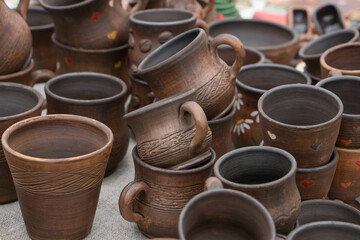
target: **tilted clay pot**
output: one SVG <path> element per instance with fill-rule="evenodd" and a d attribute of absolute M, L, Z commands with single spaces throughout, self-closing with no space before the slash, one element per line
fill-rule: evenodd
<path fill-rule="evenodd" d="M 315 26 L 317 32 L 321 35 L 325 34 L 339 30 L 344 29 L 344 21 L 341 12 L 339 8 L 336 4 L 329 3 L 315 9 L 315 10 L 312 15 L 312 19 Z"/>

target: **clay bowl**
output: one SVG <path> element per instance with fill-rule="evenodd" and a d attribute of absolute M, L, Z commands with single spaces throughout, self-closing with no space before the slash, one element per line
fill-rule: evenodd
<path fill-rule="evenodd" d="M 209 36 L 214 37 L 223 33 L 228 33 L 237 37 L 241 40 L 245 47 L 252 47 L 258 50 L 264 54 L 266 58 L 270 59 L 274 63 L 288 64 L 294 57 L 298 49 L 298 45 L 299 41 L 297 33 L 289 28 L 278 24 L 266 21 L 260 20 L 226 19 L 228 20 L 223 20 L 214 22 L 209 25 Z"/>
<path fill-rule="evenodd" d="M 249 47 L 245 47 L 245 61 L 243 65 L 243 66 L 251 64 L 260 64 L 265 62 L 266 60 L 264 55 L 259 51 L 254 48 Z M 223 46 L 219 46 L 217 50 L 219 57 L 223 60 L 230 66 L 233 64 L 236 58 L 236 55 L 233 50 L 229 47 Z"/>
<path fill-rule="evenodd" d="M 312 19 L 314 24 L 317 31 L 320 35 L 329 33 L 337 30 L 344 29 L 344 23 L 342 17 L 342 16 L 340 9 L 336 6 L 338 5 L 334 4 L 329 3 L 331 4 L 326 4 L 316 9 L 315 10 L 312 15 Z"/>

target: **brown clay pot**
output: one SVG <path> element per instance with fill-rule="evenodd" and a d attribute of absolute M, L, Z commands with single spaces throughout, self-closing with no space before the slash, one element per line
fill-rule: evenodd
<path fill-rule="evenodd" d="M 112 145 L 113 137 L 111 130 L 106 126 L 98 121 L 80 116 L 70 115 L 48 115 L 24 120 L 13 125 L 5 131 L 2 137 L 3 149 L 12 174 L 22 214 L 28 234 L 33 239 L 82 239 L 90 233 L 97 205 L 102 181 Z"/>
<path fill-rule="evenodd" d="M 287 24 L 288 26 L 299 34 L 300 34 L 300 38 L 304 39 L 306 37 L 311 35 L 312 34 L 311 25 L 311 19 L 310 10 L 307 6 L 303 5 L 305 6 L 292 6 L 288 7 L 287 16 Z"/>
<path fill-rule="evenodd" d="M 258 108 L 262 132 L 265 145 L 270 146 L 277 147 L 285 150 L 294 156 L 299 168 L 307 168 L 325 165 L 331 158 L 339 131 L 343 110 L 343 105 L 340 99 L 333 93 L 325 89 L 309 85 L 301 84 L 289 84 L 273 88 L 264 93 L 260 98 L 258 102 Z"/>
<path fill-rule="evenodd" d="M 194 99 L 204 110 L 208 119 L 212 119 L 219 115 L 223 115 L 225 110 L 233 100 L 235 85 L 235 78 L 237 73 L 243 64 L 245 56 L 245 51 L 240 40 L 233 36 L 229 35 L 222 35 L 217 37 L 208 45 L 208 40 L 205 31 L 201 29 L 192 29 L 177 36 L 165 43 L 146 57 L 140 64 L 135 74 L 148 83 L 155 96 L 159 100 L 181 92 L 196 89 L 196 96 Z M 220 60 L 216 51 L 216 47 L 223 44 L 229 45 L 233 47 L 237 57 L 231 68 L 227 64 Z M 203 73 L 206 68 L 206 74 Z"/>
<path fill-rule="evenodd" d="M 138 78 L 134 77 L 130 69 L 129 73 L 129 77 L 131 84 L 131 100 L 128 106 L 127 112 L 131 112 L 135 110 L 148 105 L 154 102 L 154 94 L 153 94 L 151 89 L 148 84 L 144 81 Z"/>
<path fill-rule="evenodd" d="M 293 68 L 288 66 L 277 64 L 257 64 L 243 67 L 237 76 L 236 84 L 237 90 L 235 94 L 235 99 L 236 115 L 232 133 L 232 140 L 236 148 L 247 146 L 262 144 L 263 139 L 260 126 L 259 115 L 257 104 L 261 95 L 271 88 L 282 85 L 295 83 L 310 84 L 311 82 L 309 77 Z"/>
<path fill-rule="evenodd" d="M 245 61 L 243 65 L 256 64 L 261 64 L 266 62 L 265 56 L 259 51 L 254 48 L 246 47 L 245 48 Z M 225 46 L 219 46 L 217 50 L 218 53 L 220 58 L 230 66 L 233 64 L 236 58 L 236 55 L 232 48 Z"/>
<path fill-rule="evenodd" d="M 331 184 L 333 180 L 336 168 L 339 160 L 339 156 L 336 150 L 333 153 L 333 154 L 328 163 L 324 165 L 317 167 L 302 168 L 298 167 L 296 171 L 296 182 L 302 201 L 313 199 L 325 199 L 330 189 Z"/>
<path fill-rule="evenodd" d="M 60 75 L 47 82 L 45 87 L 45 91 L 47 102 L 47 114 L 71 114 L 83 116 L 98 120 L 108 126 L 111 130 L 114 136 L 113 146 L 106 169 L 106 174 L 112 172 L 124 157 L 127 151 L 129 143 L 129 133 L 127 125 L 123 119 L 125 102 L 127 98 L 126 94 L 127 90 L 126 84 L 121 80 L 115 77 L 108 75 L 96 73 L 90 73 L 83 72 L 79 73 L 72 73 Z"/>
<path fill-rule="evenodd" d="M 36 90 L 30 87 L 19 84 L 11 83 L 0 83 L 0 137 L 5 130 L 13 124 L 24 119 L 36 116 L 41 115 L 41 109 L 44 100 L 41 94 Z M 0 204 L 8 203 L 17 199 L 17 197 L 11 173 L 4 155 L 1 144 L 0 145 Z"/>
<path fill-rule="evenodd" d="M 312 15 L 312 19 L 317 32 L 319 35 L 325 34 L 339 30 L 344 29 L 344 24 L 342 15 L 340 10 L 336 4 L 329 3 L 315 9 L 315 10 Z"/>
<path fill-rule="evenodd" d="M 178 226 L 179 216 L 181 211 L 189 200 L 203 191 L 204 182 L 211 174 L 212 168 L 215 161 L 215 153 L 211 150 L 212 154 L 211 159 L 201 165 L 191 169 L 185 170 L 171 170 L 158 168 L 147 164 L 140 159 L 135 146 L 132 153 L 135 169 L 135 176 L 134 181 L 130 182 L 122 191 L 119 201 L 119 207 L 122 217 L 126 220 L 132 222 L 136 222 L 141 232 L 148 237 L 178 237 Z"/>

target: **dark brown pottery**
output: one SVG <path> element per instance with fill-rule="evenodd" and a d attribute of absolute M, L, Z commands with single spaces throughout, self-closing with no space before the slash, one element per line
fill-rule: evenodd
<path fill-rule="evenodd" d="M 36 116 L 41 115 L 41 108 L 44 100 L 41 94 L 33 88 L 19 84 L 11 83 L 0 83 L 0 137 L 5 130 L 13 124 L 24 119 Z M 0 145 L 0 204 L 2 204 L 16 200 L 17 197 L 11 173 L 4 155 L 1 144 Z"/>
<path fill-rule="evenodd" d="M 285 26 L 267 21 L 259 20 L 229 19 L 214 22 L 209 25 L 209 33 L 212 38 L 220 34 L 226 33 L 234 35 L 241 40 L 246 47 L 252 47 L 258 50 L 264 54 L 266 58 L 270 59 L 273 63 L 288 64 L 294 57 L 298 49 L 299 40 L 298 35 L 296 32 Z"/>
<path fill-rule="evenodd" d="M 297 83 L 308 84 L 312 83 L 309 77 L 293 68 L 288 66 L 277 64 L 255 64 L 257 65 L 246 66 L 241 69 L 237 76 L 236 84 L 237 90 L 235 94 L 236 120 L 233 129 L 232 136 L 232 140 L 236 148 L 247 146 L 256 145 L 260 145 L 263 139 L 260 126 L 259 115 L 257 104 L 260 96 L 268 90 L 274 87 L 286 84 Z"/>
<path fill-rule="evenodd" d="M 243 65 L 243 66 L 251 64 L 261 64 L 266 62 L 265 56 L 259 51 L 254 48 L 246 47 L 245 48 L 245 61 Z M 218 53 L 220 58 L 230 66 L 233 64 L 236 58 L 236 54 L 235 53 L 231 47 L 223 46 L 219 46 L 217 50 Z"/>
<path fill-rule="evenodd" d="M 331 157 L 339 131 L 343 110 L 343 105 L 340 99 L 333 93 L 325 89 L 310 85 L 300 84 L 289 84 L 273 88 L 264 93 L 260 98 L 258 102 L 258 109 L 260 117 L 260 122 L 265 146 L 266 145 L 280 148 L 285 150 L 294 156 L 300 168 L 316 167 L 327 164 Z"/>
<path fill-rule="evenodd" d="M 308 7 L 304 6 L 291 6 L 288 8 L 287 17 L 287 25 L 292 29 L 299 34 L 300 34 L 300 38 L 303 38 L 312 34 L 311 25 L 311 20 L 310 11 Z"/>
<path fill-rule="evenodd" d="M 316 85 L 318 82 L 322 80 L 321 77 L 316 76 L 308 72 L 310 71 L 307 70 L 307 66 L 305 65 L 303 72 L 308 76 L 310 77 L 312 81 L 312 85 Z"/>
<path fill-rule="evenodd" d="M 130 182 L 122 191 L 119 201 L 119 207 L 122 217 L 126 220 L 132 222 L 136 222 L 141 232 L 148 237 L 178 237 L 178 226 L 179 216 L 186 203 L 196 195 L 202 192 L 205 180 L 211 175 L 212 168 L 215 161 L 215 152 L 211 150 L 212 154 L 211 158 L 206 163 L 188 170 L 171 170 L 158 168 L 147 164 L 140 159 L 135 146 L 132 153 L 135 169 L 135 176 L 134 181 Z"/>
<path fill-rule="evenodd" d="M 144 81 L 138 78 L 134 77 L 130 69 L 129 73 L 129 77 L 131 84 L 131 100 L 128 106 L 127 112 L 130 112 L 140 108 L 148 105 L 154 102 L 154 95 L 151 89 L 148 84 Z"/>
<path fill-rule="evenodd" d="M 22 214 L 28 234 L 33 239 L 82 239 L 90 233 L 97 205 L 101 186 L 113 140 L 112 132 L 107 126 L 95 120 L 76 115 L 48 115 L 24 120 L 13 125 L 5 131 L 2 137 L 3 149 L 12 174 Z"/>
<path fill-rule="evenodd" d="M 316 30 L 320 35 L 335 31 L 337 30 L 344 29 L 344 24 L 341 12 L 337 5 L 329 3 L 317 8 L 313 13 L 312 18 L 313 22 L 315 26 Z"/>
<path fill-rule="evenodd" d="M 113 76 L 97 73 L 92 73 L 82 72 L 80 73 L 72 73 L 60 75 L 47 82 L 45 87 L 45 91 L 47 102 L 47 114 L 73 114 L 88 117 L 100 121 L 110 128 L 114 136 L 113 147 L 108 162 L 106 170 L 107 174 L 114 170 L 118 164 L 124 157 L 127 151 L 129 143 L 129 133 L 128 128 L 123 116 L 125 114 L 124 107 L 127 96 L 126 94 L 127 90 L 126 84 L 121 80 Z"/>

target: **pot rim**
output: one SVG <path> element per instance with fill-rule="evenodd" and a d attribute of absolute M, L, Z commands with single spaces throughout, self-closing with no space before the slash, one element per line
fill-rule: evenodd
<path fill-rule="evenodd" d="M 222 116 L 218 118 L 209 120 L 208 121 L 208 122 L 209 128 L 211 124 L 219 124 L 226 121 L 230 119 L 235 116 L 236 111 L 236 107 L 234 105 L 234 101 L 231 102 L 231 103 L 226 109 L 225 115 Z M 231 106 L 231 107 L 229 110 L 228 107 Z"/>
<path fill-rule="evenodd" d="M 342 18 L 342 14 L 336 4 L 330 3 L 332 2 L 328 2 L 323 5 L 316 8 L 313 13 L 312 16 L 312 20 L 314 24 L 316 29 L 319 33 L 320 34 L 328 34 L 324 32 L 321 31 L 323 30 L 318 20 L 318 14 L 325 9 L 328 8 L 335 10 L 337 16 L 343 28 L 344 28 L 344 24 Z"/>
<path fill-rule="evenodd" d="M 344 147 L 335 147 L 336 151 L 341 152 L 347 153 L 350 154 L 354 154 L 359 155 L 360 153 L 360 149 L 342 148 Z"/>
<path fill-rule="evenodd" d="M 40 25 L 35 25 L 31 26 L 27 23 L 29 27 L 30 31 L 36 31 L 45 30 L 49 30 L 54 28 L 54 24 L 52 21 L 51 23 Z M 30 6 L 27 13 L 27 21 L 29 18 L 29 13 L 32 12 L 34 13 L 34 15 L 40 12 L 41 13 L 43 13 L 47 15 L 51 18 L 52 18 L 50 14 L 49 13 L 45 11 L 45 9 L 40 6 Z"/>
<path fill-rule="evenodd" d="M 307 173 L 311 173 L 325 171 L 331 169 L 335 167 L 335 169 L 339 160 L 339 156 L 338 152 L 334 149 L 333 154 L 329 161 L 325 164 L 320 166 L 314 167 L 305 167 L 307 168 L 297 167 L 297 168 L 296 172 L 299 173 L 303 173 L 303 174 Z"/>
<path fill-rule="evenodd" d="M 39 0 L 40 5 L 47 9 L 54 11 L 70 10 L 74 10 L 78 8 L 82 7 L 96 1 L 98 0 L 83 0 L 79 2 L 72 4 L 70 4 L 62 6 L 57 6 L 51 5 L 46 2 L 46 0 Z"/>

